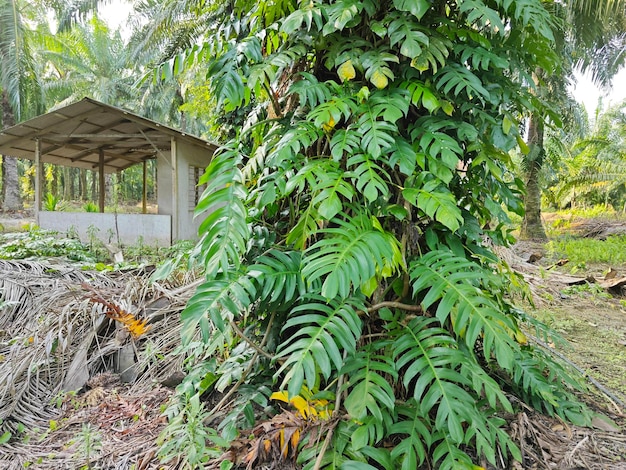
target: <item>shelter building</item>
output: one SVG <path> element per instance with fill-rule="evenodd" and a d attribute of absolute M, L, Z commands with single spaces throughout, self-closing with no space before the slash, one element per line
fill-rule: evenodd
<path fill-rule="evenodd" d="M 194 209 L 202 190 L 197 184 L 216 149 L 214 144 L 124 110 L 87 98 L 0 131 L 0 154 L 34 160 L 36 169 L 34 210 L 37 223 L 41 228 L 64 232 L 74 229 L 84 241 L 94 230 L 99 238 L 126 245 L 136 243 L 141 237 L 145 243 L 166 246 L 177 240 L 196 238 L 200 221 L 194 219 Z M 42 211 L 43 162 L 98 171 L 99 183 L 99 213 L 48 211 Z M 134 165 L 143 165 L 143 214 L 105 213 L 105 174 L 119 172 Z M 146 161 L 156 159 L 157 176 L 156 185 L 158 214 L 146 214 Z"/>

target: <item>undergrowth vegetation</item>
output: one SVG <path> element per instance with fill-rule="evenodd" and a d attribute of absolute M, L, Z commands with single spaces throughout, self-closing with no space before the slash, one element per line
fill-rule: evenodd
<path fill-rule="evenodd" d="M 589 238 L 584 238 L 564 237 L 551 240 L 547 245 L 548 254 L 553 258 L 567 258 L 572 266 L 593 263 L 598 263 L 607 264 L 615 266 L 626 263 L 626 235 L 614 235 L 608 237 L 604 240 Z"/>
<path fill-rule="evenodd" d="M 79 261 L 89 263 L 96 263 L 105 261 L 102 257 L 100 253 L 92 249 L 75 238 L 59 237 L 56 232 L 42 230 L 32 227 L 29 231 L 0 234 L 0 259 L 18 259 L 63 257 L 73 261 Z"/>
<path fill-rule="evenodd" d="M 342 0 L 334 2 L 236 2 L 211 34 L 211 41 L 175 58 L 156 72 L 159 78 L 173 76 L 189 66 L 205 65 L 218 114 L 240 118 L 247 109 L 238 134 L 215 155 L 200 183 L 207 185 L 195 212 L 206 218 L 199 229 L 202 237 L 192 257 L 204 267 L 206 277 L 182 313 L 183 343 L 180 352 L 187 357 L 188 376 L 178 389 L 180 399 L 167 410 L 173 426 L 162 435 L 165 459 L 194 451 L 191 466 L 203 466 L 215 453 L 204 442 L 214 431 L 229 442 L 242 435 L 234 449 L 252 447 L 240 461 L 234 455 L 217 466 L 260 465 L 268 455 L 299 458 L 304 468 L 417 469 L 424 465 L 444 469 L 476 468 L 484 460 L 495 466 L 523 457 L 503 426 L 519 402 L 576 423 L 589 423 L 590 413 L 574 396 L 580 382 L 545 353 L 530 346 L 521 328 L 528 317 L 508 303 L 510 289 L 520 281 L 489 249 L 489 244 L 510 242 L 507 211 L 521 215 L 520 183 L 510 172 L 510 149 L 531 152 L 520 134 L 524 114 L 550 111 L 527 85 L 538 67 L 548 72 L 558 66 L 552 47 L 554 23 L 538 0 L 432 2 L 396 0 L 386 2 Z M 269 399 L 277 393 L 290 402 L 328 400 L 333 418 L 326 420 L 279 412 Z M 200 422 L 213 426 L 199 437 L 190 424 Z M 216 405 L 207 399 L 215 392 L 227 394 Z"/>
<path fill-rule="evenodd" d="M 36 227 L 32 227 L 25 231 L 2 233 L 0 237 L 0 259 L 30 259 L 53 258 L 58 257 L 82 263 L 83 269 L 109 270 L 134 267 L 141 265 L 156 265 L 163 264 L 163 259 L 177 259 L 181 264 L 188 259 L 195 243 L 188 241 L 180 241 L 169 247 L 152 246 L 142 242 L 141 238 L 135 244 L 122 247 L 124 262 L 113 265 L 111 259 L 111 254 L 92 230 L 88 241 L 82 242 L 70 230 L 64 235 L 54 231 L 40 229 Z"/>

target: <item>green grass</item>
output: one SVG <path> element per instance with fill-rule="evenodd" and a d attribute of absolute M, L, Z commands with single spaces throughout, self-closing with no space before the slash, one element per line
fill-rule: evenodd
<path fill-rule="evenodd" d="M 578 208 L 554 211 L 543 211 L 544 215 L 548 214 L 552 214 L 555 219 L 573 220 L 588 219 L 617 220 L 626 220 L 626 213 L 620 211 L 616 211 L 613 207 L 601 205 L 597 205 L 585 208 Z"/>
<path fill-rule="evenodd" d="M 626 236 L 621 235 L 619 236 L 610 236 L 605 240 L 600 240 L 589 238 L 576 238 L 566 237 L 561 239 L 550 241 L 547 245 L 548 254 L 555 259 L 560 258 L 566 258 L 570 260 L 570 263 L 575 265 L 592 263 L 616 265 L 626 263 Z"/>

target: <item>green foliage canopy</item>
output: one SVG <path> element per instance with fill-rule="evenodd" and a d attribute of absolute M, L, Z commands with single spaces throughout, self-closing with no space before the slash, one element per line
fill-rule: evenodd
<path fill-rule="evenodd" d="M 237 1 L 229 4 L 232 15 L 211 32 L 211 40 L 164 65 L 157 75 L 172 76 L 189 66 L 206 63 L 207 78 L 220 113 L 252 107 L 236 136 L 215 156 L 202 181 L 208 185 L 195 212 L 204 218 L 196 254 L 206 269 L 206 279 L 183 312 L 187 351 L 198 351 L 197 334 L 215 352 L 213 336 L 237 338 L 236 331 L 244 329 L 261 343 L 272 360 L 249 370 L 248 383 L 267 383 L 268 370 L 277 386 L 296 396 L 302 388 L 333 393 L 348 416 L 338 422 L 334 450 L 320 460 L 323 468 L 348 468 L 376 454 L 387 468 L 415 469 L 429 460 L 440 469 L 475 468 L 472 460 L 482 456 L 496 466 L 496 450 L 520 460 L 520 451 L 504 431 L 502 414 L 513 409 L 501 387 L 505 385 L 530 404 L 568 419 L 585 419 L 580 407 L 567 390 L 575 384 L 564 371 L 528 346 L 518 324 L 523 317 L 504 300 L 510 280 L 493 273 L 499 262 L 484 244 L 486 237 L 500 244 L 508 241 L 506 209 L 520 214 L 520 182 L 508 174 L 509 153 L 520 142 L 518 116 L 542 109 L 542 103 L 527 87 L 537 66 L 549 72 L 559 66 L 552 47 L 554 25 L 548 11 L 537 0 L 456 1 L 392 0 Z M 206 391 L 199 380 L 189 393 Z M 352 436 L 347 443 L 337 444 L 347 433 Z M 395 444 L 390 452 L 383 442 Z"/>

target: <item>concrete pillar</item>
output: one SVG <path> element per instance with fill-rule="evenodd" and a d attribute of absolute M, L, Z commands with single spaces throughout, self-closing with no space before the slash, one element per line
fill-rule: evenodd
<path fill-rule="evenodd" d="M 104 151 L 101 147 L 99 150 L 99 209 L 101 213 L 105 213 L 105 192 L 106 190 L 105 185 L 104 162 Z"/>

